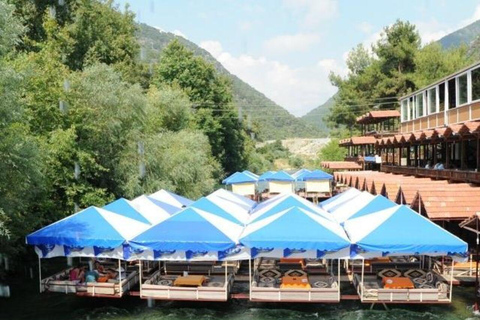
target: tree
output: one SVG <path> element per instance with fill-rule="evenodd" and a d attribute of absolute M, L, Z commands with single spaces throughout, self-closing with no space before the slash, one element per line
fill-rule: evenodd
<path fill-rule="evenodd" d="M 166 132 L 145 136 L 142 142 L 144 152 L 138 152 L 138 144 L 132 141 L 128 145 L 119 164 L 119 169 L 125 194 L 130 197 L 134 197 L 144 193 L 152 193 L 160 189 L 164 188 L 191 198 L 197 198 L 212 191 L 215 185 L 215 178 L 218 174 L 219 165 L 212 157 L 207 137 L 199 131 L 182 130 L 177 132 Z"/>
<path fill-rule="evenodd" d="M 241 170 L 246 167 L 247 161 L 245 154 L 247 136 L 232 102 L 231 86 L 227 79 L 216 72 L 215 67 L 200 57 L 194 56 L 192 52 L 183 46 L 178 40 L 174 40 L 163 50 L 160 60 L 156 68 L 153 78 L 153 83 L 158 86 L 164 84 L 177 85 L 184 90 L 196 108 L 195 118 L 197 127 L 208 136 L 213 154 L 220 163 L 227 174 Z"/>
<path fill-rule="evenodd" d="M 338 143 L 340 142 L 336 139 L 331 139 L 325 146 L 321 148 L 318 155 L 319 161 L 343 161 L 345 157 L 346 153 L 346 152 L 345 148 L 340 147 Z"/>
<path fill-rule="evenodd" d="M 185 93 L 180 88 L 164 85 L 159 88 L 152 85 L 147 93 L 146 123 L 145 127 L 146 132 L 153 133 L 157 133 L 163 130 L 178 131 L 193 127 L 193 117 L 191 103 Z"/>

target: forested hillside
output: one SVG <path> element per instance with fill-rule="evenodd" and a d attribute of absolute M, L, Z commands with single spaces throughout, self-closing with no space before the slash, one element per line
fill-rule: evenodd
<path fill-rule="evenodd" d="M 152 27 L 145 24 L 140 24 L 138 36 L 139 41 L 142 48 L 141 55 L 144 60 L 154 65 L 163 49 L 173 40 L 176 39 L 186 47 L 193 51 L 195 55 L 199 56 L 214 64 L 217 71 L 230 79 L 233 91 L 233 97 L 237 107 L 241 108 L 243 114 L 247 116 L 248 125 L 254 126 L 258 134 L 258 138 L 262 140 L 281 139 L 291 137 L 318 137 L 322 135 L 322 131 L 317 129 L 317 126 L 305 122 L 301 119 L 297 118 L 243 81 L 236 76 L 230 73 L 209 53 L 192 42 L 186 39 L 167 32 L 162 32 Z"/>
<path fill-rule="evenodd" d="M 451 33 L 441 38 L 438 42 L 445 48 L 458 47 L 463 44 L 469 46 L 480 36 L 480 20 L 472 23 L 465 27 Z"/>
<path fill-rule="evenodd" d="M 303 120 L 315 126 L 320 130 L 326 135 L 328 134 L 329 130 L 328 126 L 324 119 L 325 119 L 334 103 L 335 95 L 330 97 L 326 102 L 312 110 L 302 117 Z"/>

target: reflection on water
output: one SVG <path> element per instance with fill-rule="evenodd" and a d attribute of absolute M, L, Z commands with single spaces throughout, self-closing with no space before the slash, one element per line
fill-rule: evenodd
<path fill-rule="evenodd" d="M 19 280 L 12 284 L 12 297 L 8 299 L 0 299 L 0 319 L 49 319 L 94 320 L 101 319 L 128 320 L 132 319 L 153 320 L 182 320 L 186 319 L 199 320 L 219 320 L 223 319 L 236 320 L 277 320 L 298 319 L 302 320 L 317 319 L 373 319 L 377 320 L 404 319 L 463 319 L 474 318 L 469 306 L 473 303 L 474 288 L 470 287 L 454 289 L 454 303 L 450 305 L 433 305 L 429 306 L 413 305 L 392 305 L 386 312 L 381 305 L 376 305 L 374 310 L 369 310 L 370 305 L 363 305 L 354 301 L 346 301 L 339 304 L 322 305 L 314 304 L 282 304 L 252 303 L 245 301 L 233 301 L 226 303 L 162 302 L 157 301 L 154 308 L 147 308 L 147 302 L 136 297 L 129 297 L 121 299 L 106 299 L 82 297 L 58 294 L 39 294 L 36 287 L 37 283 L 30 280 L 26 282 Z"/>

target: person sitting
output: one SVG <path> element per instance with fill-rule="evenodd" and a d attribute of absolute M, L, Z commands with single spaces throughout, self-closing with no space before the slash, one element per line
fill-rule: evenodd
<path fill-rule="evenodd" d="M 78 265 L 72 269 L 69 274 L 69 277 L 70 281 L 74 281 L 78 280 L 80 282 L 84 282 L 85 280 L 85 273 L 84 266 L 80 265 Z"/>
<path fill-rule="evenodd" d="M 97 271 L 99 275 L 103 275 L 105 273 L 105 269 L 103 265 L 98 261 L 95 261 L 94 266 L 94 270 L 96 270 Z"/>
<path fill-rule="evenodd" d="M 92 270 L 85 273 L 85 282 L 89 283 L 90 282 L 97 282 L 97 281 L 99 278 L 99 274 L 96 270 Z"/>

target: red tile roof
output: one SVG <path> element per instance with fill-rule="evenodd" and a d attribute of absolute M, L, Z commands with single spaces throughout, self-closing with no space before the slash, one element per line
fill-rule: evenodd
<path fill-rule="evenodd" d="M 451 184 L 445 180 L 432 180 L 428 178 L 418 178 L 411 176 L 396 175 L 389 173 L 366 171 L 357 171 L 355 172 L 338 172 L 334 175 L 337 181 L 352 182 L 353 187 L 358 178 L 360 189 L 366 181 L 369 193 L 375 190 L 378 195 L 383 188 L 390 200 L 399 202 L 403 199 L 416 210 L 421 212 L 433 220 L 459 220 L 467 218 L 476 212 L 480 212 L 480 188 L 466 183 L 461 183 Z"/>

